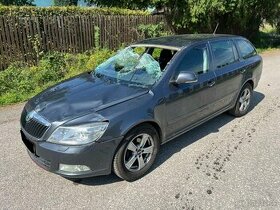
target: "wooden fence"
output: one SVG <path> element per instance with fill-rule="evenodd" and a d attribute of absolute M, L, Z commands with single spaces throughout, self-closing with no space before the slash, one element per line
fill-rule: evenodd
<path fill-rule="evenodd" d="M 157 24 L 164 21 L 164 16 L 132 16 L 110 15 L 93 15 L 91 16 L 54 16 L 32 17 L 18 17 L 0 16 L 0 70 L 5 68 L 12 62 L 21 60 L 32 63 L 36 63 L 42 52 L 55 51 L 77 53 L 92 49 L 99 45 L 99 47 L 107 47 L 111 49 L 117 48 L 124 43 L 130 43 L 142 38 L 143 38 L 137 29 L 140 24 Z"/>

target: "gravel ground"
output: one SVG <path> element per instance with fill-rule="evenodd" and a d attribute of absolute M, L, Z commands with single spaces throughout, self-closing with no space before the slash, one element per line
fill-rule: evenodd
<path fill-rule="evenodd" d="M 73 182 L 43 170 L 33 163 L 29 157 L 19 135 L 19 119 L 23 104 L 0 108 L 0 209 L 33 209 L 37 208 L 52 209 L 84 208 L 89 209 L 237 209 L 280 209 L 280 137 L 280 50 L 263 54 L 264 62 L 263 74 L 259 85 L 254 94 L 254 100 L 252 110 L 243 118 L 234 118 L 226 114 L 221 115 L 184 135 L 162 146 L 161 151 L 153 168 L 145 177 L 132 183 L 122 181 L 113 175 L 85 179 L 78 183 Z"/>

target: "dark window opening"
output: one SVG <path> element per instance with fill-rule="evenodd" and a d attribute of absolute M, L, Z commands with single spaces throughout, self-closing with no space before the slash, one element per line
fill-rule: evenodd
<path fill-rule="evenodd" d="M 236 41 L 237 47 L 238 47 L 242 58 L 245 59 L 246 59 L 253 56 L 257 54 L 255 48 L 248 42 L 244 40 L 238 40 Z"/>
<path fill-rule="evenodd" d="M 236 53 L 236 49 L 232 41 L 226 40 L 224 41 L 220 41 L 212 42 L 211 45 L 212 50 L 214 55 L 216 67 L 219 68 L 229 65 L 233 63 L 237 60 Z"/>
<path fill-rule="evenodd" d="M 205 45 L 201 45 L 193 48 L 188 51 L 181 62 L 178 69 L 179 72 L 184 71 L 191 71 L 196 73 L 199 74 L 207 73 L 209 70 L 209 54 L 207 49 L 206 44 Z"/>

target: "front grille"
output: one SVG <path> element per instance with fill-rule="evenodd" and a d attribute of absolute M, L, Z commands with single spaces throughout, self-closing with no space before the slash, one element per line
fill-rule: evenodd
<path fill-rule="evenodd" d="M 45 125 L 35 118 L 31 118 L 31 119 L 27 121 L 26 119 L 27 115 L 27 111 L 24 109 L 21 116 L 21 124 L 23 128 L 27 133 L 36 138 L 41 138 L 47 130 L 49 126 L 47 126 Z"/>
<path fill-rule="evenodd" d="M 25 127 L 26 123 L 26 120 L 27 112 L 25 108 L 22 112 L 21 117 L 21 123 L 22 127 Z"/>

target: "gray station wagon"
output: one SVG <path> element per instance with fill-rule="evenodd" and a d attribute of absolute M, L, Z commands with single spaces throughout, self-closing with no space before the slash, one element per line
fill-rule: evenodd
<path fill-rule="evenodd" d="M 253 90 L 258 84 L 262 70 L 262 60 L 251 43 L 243 37 L 230 35 L 202 35 L 182 35 L 154 38 L 138 42 L 118 52 L 91 72 L 87 72 L 53 86 L 39 94 L 27 102 L 21 115 L 21 131 L 22 139 L 32 160 L 44 169 L 68 178 L 82 178 L 109 174 L 113 171 L 117 176 L 128 181 L 132 181 L 138 179 L 144 175 L 154 162 L 161 145 L 216 116 L 227 111 L 231 114 L 238 117 L 245 115 L 249 109 L 253 94 Z"/>

